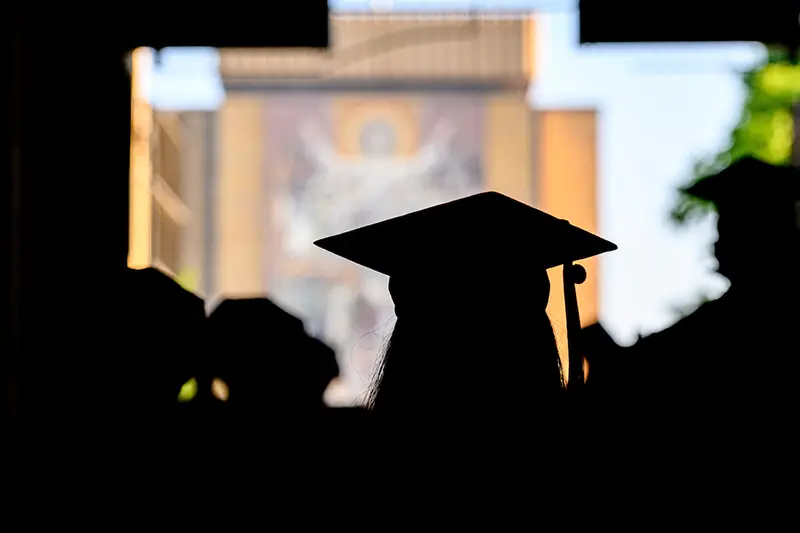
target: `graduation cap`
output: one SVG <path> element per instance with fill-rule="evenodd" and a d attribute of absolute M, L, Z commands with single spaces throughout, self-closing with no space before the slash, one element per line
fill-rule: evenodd
<path fill-rule="evenodd" d="M 218 336 L 218 340 L 224 343 L 238 343 L 249 348 L 258 348 L 252 344 L 255 338 L 264 339 L 268 346 L 300 351 L 325 361 L 326 371 L 332 373 L 330 379 L 338 375 L 335 351 L 323 342 L 308 334 L 302 319 L 290 313 L 265 296 L 251 298 L 226 299 L 219 303 L 209 316 L 209 322 Z"/>
<path fill-rule="evenodd" d="M 546 275 L 546 269 L 563 265 L 570 361 L 570 383 L 582 383 L 582 360 L 575 346 L 580 327 L 575 285 L 584 282 L 586 271 L 573 262 L 618 249 L 616 245 L 563 220 L 496 192 L 484 192 L 369 225 L 316 241 L 316 246 L 380 273 L 396 278 L 420 279 L 445 273 L 444 279 L 453 278 L 455 272 L 484 274 L 487 265 L 520 268 L 532 273 L 539 271 Z"/>
<path fill-rule="evenodd" d="M 738 211 L 749 214 L 757 214 L 779 211 L 781 206 L 796 206 L 800 198 L 800 170 L 794 167 L 773 165 L 753 157 L 747 156 L 736 161 L 720 172 L 699 181 L 686 189 L 686 193 L 699 199 L 713 203 L 719 209 L 731 212 Z"/>
<path fill-rule="evenodd" d="M 240 331 L 249 329 L 262 332 L 266 329 L 272 331 L 290 332 L 294 334 L 305 333 L 303 321 L 287 311 L 268 298 L 262 297 L 254 297 L 250 298 L 229 298 L 220 302 L 211 313 L 209 318 L 215 325 L 230 328 L 235 328 Z"/>

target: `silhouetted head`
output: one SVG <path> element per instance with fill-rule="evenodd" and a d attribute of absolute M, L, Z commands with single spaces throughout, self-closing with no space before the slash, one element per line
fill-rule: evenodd
<path fill-rule="evenodd" d="M 718 272 L 734 283 L 762 279 L 765 265 L 774 262 L 794 263 L 797 259 L 800 237 L 798 225 L 800 194 L 800 171 L 792 167 L 771 165 L 751 157 L 746 157 L 737 161 L 721 172 L 702 180 L 688 189 L 686 193 L 714 204 L 718 213 L 718 238 L 713 249 L 718 262 Z"/>
<path fill-rule="evenodd" d="M 274 406 L 279 409 L 309 407 L 319 407 L 322 403 L 322 396 L 330 381 L 338 375 L 339 370 L 334 351 L 322 342 L 308 335 L 301 320 L 281 308 L 267 298 L 224 299 L 209 316 L 219 377 L 228 384 L 231 403 L 241 406 Z"/>
<path fill-rule="evenodd" d="M 371 404 L 376 413 L 417 414 L 434 411 L 436 416 L 496 416 L 498 409 L 530 409 L 562 396 L 564 386 L 558 350 L 546 311 L 550 286 L 547 269 L 615 249 L 615 245 L 550 215 L 493 191 L 463 198 L 318 241 L 317 246 L 389 276 L 389 288 L 398 320 L 384 356 Z"/>
<path fill-rule="evenodd" d="M 129 384 L 130 391 L 118 390 L 119 395 L 124 396 L 126 402 L 135 402 L 138 407 L 167 408 L 175 404 L 182 385 L 193 376 L 204 349 L 206 330 L 206 318 L 203 300 L 182 287 L 168 275 L 154 268 L 138 270 L 129 270 L 125 289 L 126 296 L 120 303 L 122 312 L 120 317 L 125 337 L 114 340 L 119 343 L 118 349 L 112 349 L 109 358 L 118 358 L 113 364 L 120 370 L 109 379 L 109 386 Z"/>

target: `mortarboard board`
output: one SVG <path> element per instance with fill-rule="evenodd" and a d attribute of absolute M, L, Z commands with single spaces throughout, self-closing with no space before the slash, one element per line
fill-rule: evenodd
<path fill-rule="evenodd" d="M 580 267 L 573 267 L 573 262 L 618 249 L 616 245 L 556 217 L 496 192 L 484 192 L 369 225 L 316 241 L 314 245 L 390 277 L 424 277 L 437 271 L 450 272 L 472 268 L 483 270 L 486 265 L 493 263 L 505 268 L 513 263 L 518 269 L 521 264 L 526 271 L 546 270 L 563 264 L 570 357 L 579 356 L 574 345 L 580 324 L 574 285 L 584 282 L 586 272 Z M 581 361 L 576 365 L 570 364 L 570 381 L 579 375 L 578 384 L 583 382 Z"/>
<path fill-rule="evenodd" d="M 686 189 L 686 193 L 699 199 L 713 203 L 718 207 L 722 206 L 734 209 L 740 206 L 742 210 L 750 212 L 761 211 L 771 211 L 782 203 L 794 205 L 800 198 L 800 171 L 794 167 L 773 165 L 753 157 L 747 156 L 736 161 L 718 173 L 701 180 Z"/>

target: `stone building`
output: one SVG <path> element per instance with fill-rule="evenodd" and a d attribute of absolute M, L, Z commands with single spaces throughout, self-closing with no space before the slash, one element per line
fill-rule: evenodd
<path fill-rule="evenodd" d="M 192 270 L 201 291 L 210 296 L 241 296 L 266 293 L 305 319 L 309 329 L 337 347 L 345 375 L 331 398 L 336 403 L 351 401 L 363 390 L 376 355 L 391 327 L 392 310 L 385 279 L 314 249 L 311 243 L 317 238 L 482 190 L 497 190 L 596 232 L 596 114 L 594 110 L 532 110 L 527 91 L 536 83 L 535 20 L 528 16 L 445 14 L 352 14 L 331 17 L 332 45 L 330 50 L 220 50 L 219 70 L 227 96 L 218 112 L 161 117 L 160 150 L 164 161 L 156 166 L 153 194 L 172 206 L 184 229 L 174 229 L 175 218 L 154 208 L 152 235 L 153 257 L 174 269 Z M 596 320 L 598 269 L 589 260 L 590 279 L 578 288 L 584 324 Z M 550 312 L 559 337 L 564 337 L 560 275 L 553 280 Z M 172 155 L 172 142 L 179 142 L 181 155 Z"/>

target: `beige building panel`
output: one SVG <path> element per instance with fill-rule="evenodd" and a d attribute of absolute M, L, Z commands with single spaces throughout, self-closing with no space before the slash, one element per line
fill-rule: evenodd
<path fill-rule="evenodd" d="M 532 113 L 526 100 L 524 94 L 510 93 L 488 98 L 486 103 L 485 128 L 484 167 L 486 188 L 500 192 L 525 203 L 532 204 L 535 200 L 535 192 L 533 159 L 534 134 Z"/>
<path fill-rule="evenodd" d="M 259 97 L 231 94 L 219 112 L 219 161 L 216 203 L 217 244 L 216 263 L 216 293 L 231 297 L 258 294 L 266 290 L 263 270 L 264 226 L 267 216 L 264 210 L 266 204 L 263 192 L 264 184 L 262 154 L 264 119 L 262 111 L 262 101 Z"/>
<path fill-rule="evenodd" d="M 546 111 L 537 113 L 537 125 L 539 174 L 541 178 L 539 182 L 540 207 L 555 216 L 569 220 L 573 224 L 594 233 L 598 233 L 597 206 L 597 167 L 596 112 L 592 110 Z M 587 269 L 587 281 L 577 287 L 582 326 L 589 325 L 598 319 L 598 288 L 599 272 L 597 258 L 579 262 Z M 566 339 L 562 273 L 562 268 L 550 270 L 551 294 L 548 310 L 562 348 Z"/>
<path fill-rule="evenodd" d="M 275 79 L 296 77 L 357 78 L 498 79 L 529 79 L 531 65 L 532 19 L 525 17 L 471 17 L 451 16 L 383 17 L 377 16 L 334 16 L 331 21 L 331 50 L 260 50 L 228 49 L 221 52 L 220 71 L 224 77 L 266 77 Z"/>

